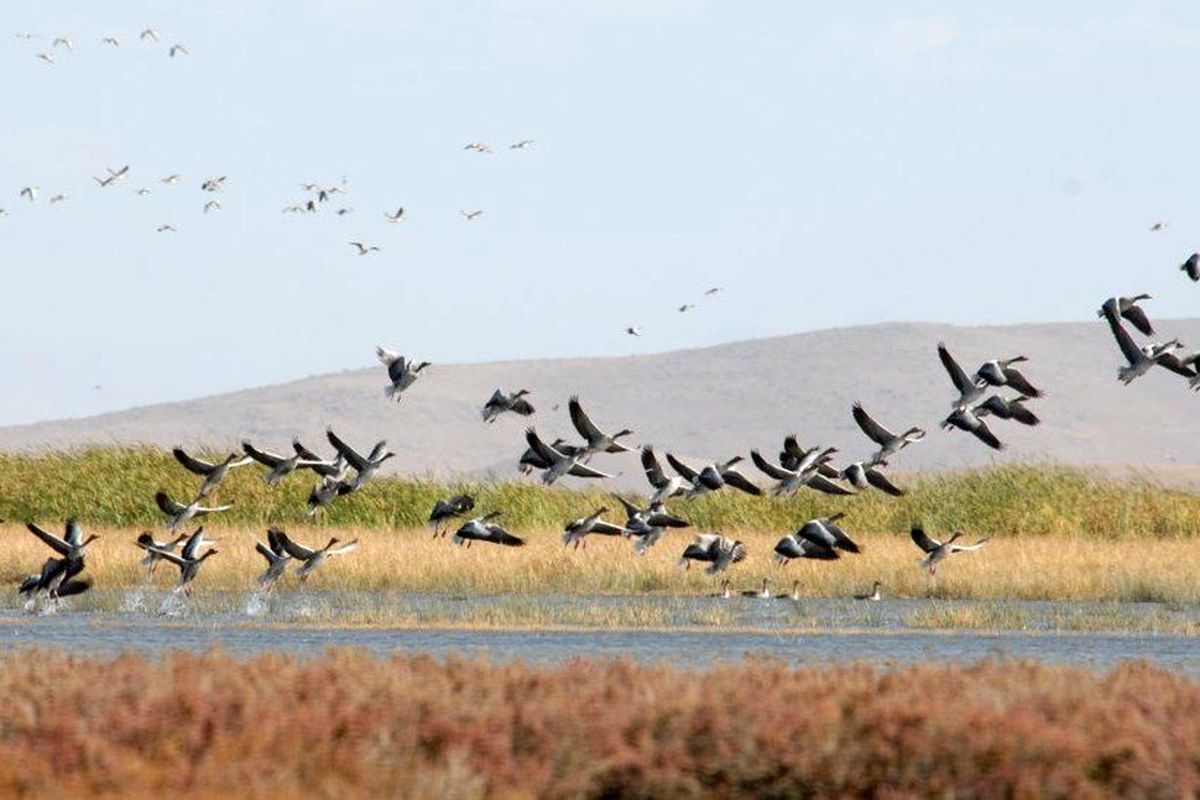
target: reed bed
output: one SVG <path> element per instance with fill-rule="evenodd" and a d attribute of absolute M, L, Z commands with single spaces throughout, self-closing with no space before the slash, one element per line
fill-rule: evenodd
<path fill-rule="evenodd" d="M 302 543 L 321 544 L 330 536 L 360 541 L 358 550 L 330 559 L 307 583 L 314 588 L 403 591 L 459 594 L 700 595 L 718 592 L 725 577 L 735 589 L 757 589 L 765 576 L 776 593 L 789 591 L 796 580 L 802 597 L 846 597 L 868 590 L 876 578 L 883 583 L 885 597 L 1036 600 L 1095 600 L 1200 603 L 1200 541 L 1186 538 L 1148 539 L 1137 544 L 1100 537 L 1053 534 L 1040 537 L 996 537 L 978 552 L 952 556 L 940 567 L 937 579 L 932 581 L 918 565 L 922 555 L 905 534 L 859 532 L 850 518 L 846 527 L 864 548 L 861 555 L 846 555 L 835 562 L 797 562 L 780 568 L 770 559 L 778 533 L 730 532 L 745 541 L 750 555 L 721 576 L 709 576 L 698 566 L 686 571 L 678 566 L 678 558 L 691 536 L 688 532 L 671 532 L 645 556 L 636 556 L 629 542 L 618 537 L 589 537 L 587 549 L 565 549 L 558 530 L 526 531 L 527 545 L 517 549 L 477 543 L 469 549 L 452 545 L 448 538 L 433 539 L 427 529 L 383 530 L 288 526 L 289 534 Z M 220 552 L 203 567 L 194 589 L 248 589 L 266 564 L 253 548 L 253 537 L 265 538 L 263 528 L 207 527 Z M 138 528 L 87 527 L 102 536 L 87 550 L 87 573 L 102 588 L 137 588 L 147 580 L 138 563 L 143 553 L 133 544 Z M 19 525 L 0 525 L 0 582 L 15 586 L 22 576 L 37 570 L 51 551 Z M 170 564 L 162 564 L 154 584 L 168 588 L 179 574 Z M 299 585 L 289 571 L 283 589 Z"/>
<path fill-rule="evenodd" d="M 1145 481 L 1103 479 L 1081 469 L 1045 464 L 1024 466 L 999 466 L 953 473 L 896 476 L 912 492 L 904 498 L 892 498 L 873 491 L 849 498 L 831 498 L 805 490 L 791 497 L 751 497 L 732 490 L 672 505 L 698 528 L 784 532 L 806 518 L 846 510 L 858 529 L 882 533 L 902 533 L 917 519 L 934 531 L 962 527 L 971 531 L 1015 537 L 1079 534 L 1108 538 L 1193 538 L 1200 529 L 1200 496 Z M 155 490 L 163 489 L 177 498 L 189 498 L 199 482 L 162 449 L 112 447 L 40 454 L 0 454 L 0 518 L 54 520 L 73 514 L 94 525 L 124 527 L 160 525 L 162 517 L 152 501 Z M 463 491 L 475 494 L 480 509 L 503 509 L 507 526 L 521 530 L 553 529 L 602 505 L 614 506 L 613 497 L 600 490 L 545 489 L 535 478 L 445 483 L 408 476 L 374 480 L 364 491 L 338 501 L 321 523 L 331 528 L 406 529 L 423 525 L 436 498 Z M 224 524 L 251 526 L 305 522 L 305 500 L 314 480 L 310 473 L 288 476 L 279 487 L 266 486 L 256 465 L 234 470 L 213 498 L 235 506 L 223 516 Z M 639 468 L 631 455 L 627 469 Z"/>
<path fill-rule="evenodd" d="M 401 796 L 414 798 L 645 797 L 1189 797 L 1200 791 L 1200 684 L 1144 663 L 1127 663 L 1105 674 L 1027 662 L 987 661 L 967 666 L 921 665 L 882 671 L 863 664 L 794 669 L 773 661 L 751 661 L 694 672 L 620 661 L 579 660 L 551 667 L 404 656 L 379 658 L 357 651 L 333 650 L 318 659 L 302 660 L 271 654 L 241 662 L 219 653 L 102 659 L 73 657 L 54 651 L 0 656 L 0 793 L 6 796 L 187 797 Z"/>

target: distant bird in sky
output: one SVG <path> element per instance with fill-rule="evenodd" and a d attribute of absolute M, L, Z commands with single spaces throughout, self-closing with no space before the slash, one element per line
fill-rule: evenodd
<path fill-rule="evenodd" d="M 694 304 L 684 304 L 678 307 L 678 312 L 683 313 L 695 307 Z"/>
<path fill-rule="evenodd" d="M 382 250 L 377 246 L 369 246 L 363 243 L 356 241 L 352 241 L 347 243 L 357 249 L 357 255 L 364 256 L 372 252 L 378 252 Z"/>
<path fill-rule="evenodd" d="M 61 193 L 52 196 L 49 201 L 52 205 L 53 204 L 64 202 L 68 199 L 68 195 Z"/>
<path fill-rule="evenodd" d="M 1151 225 L 1149 230 L 1152 232 L 1156 232 L 1164 230 L 1167 226 L 1167 223 L 1163 222 L 1156 222 Z"/>
<path fill-rule="evenodd" d="M 1190 279 L 1194 281 L 1200 281 L 1200 253 L 1193 252 L 1188 258 L 1179 268 L 1185 272 Z"/>
<path fill-rule="evenodd" d="M 483 214 L 483 210 L 477 210 L 469 212 L 460 209 L 459 213 L 467 220 L 471 221 Z"/>
<path fill-rule="evenodd" d="M 204 204 L 203 209 L 203 213 L 207 213 L 211 210 L 220 210 L 222 207 L 219 201 L 215 200 L 210 200 Z"/>
<path fill-rule="evenodd" d="M 144 41 L 150 40 L 151 41 L 158 41 L 159 37 L 158 32 L 152 28 L 146 28 L 139 34 L 139 38 Z"/>
<path fill-rule="evenodd" d="M 214 192 L 222 190 L 227 176 L 221 176 L 219 177 L 206 179 L 201 185 L 201 189 L 204 191 Z"/>
<path fill-rule="evenodd" d="M 400 207 L 393 213 L 389 212 L 385 212 L 384 215 L 390 222 L 394 223 L 402 221 L 404 214 L 404 207 Z"/>
<path fill-rule="evenodd" d="M 35 56 L 50 65 L 54 65 L 55 61 L 52 55 L 43 52 L 41 53 L 37 53 Z"/>
<path fill-rule="evenodd" d="M 73 50 L 73 43 L 68 37 L 56 37 L 52 43 L 52 47 L 57 47 L 62 46 L 69 50 Z"/>
<path fill-rule="evenodd" d="M 120 42 L 118 38 L 109 36 L 111 37 L 106 37 L 101 40 L 101 43 L 108 44 L 116 47 L 120 47 Z"/>
<path fill-rule="evenodd" d="M 722 291 L 723 291 L 723 287 L 715 286 L 706 290 L 705 293 L 706 296 L 712 296 L 717 294 Z"/>
<path fill-rule="evenodd" d="M 173 58 L 178 54 L 189 55 L 190 53 L 183 44 L 174 44 L 169 49 L 169 56 Z"/>
<path fill-rule="evenodd" d="M 481 153 L 491 153 L 492 151 L 489 145 L 483 142 L 473 142 L 464 146 L 463 150 L 472 150 Z"/>
<path fill-rule="evenodd" d="M 335 213 L 339 216 L 344 216 L 349 214 L 353 212 L 353 209 L 348 207 L 340 207 Z"/>
<path fill-rule="evenodd" d="M 627 327 L 624 331 L 627 334 L 633 336 L 638 337 L 642 336 L 643 332 L 642 328 L 638 326 Z"/>
<path fill-rule="evenodd" d="M 26 197 L 31 202 L 35 201 L 40 188 L 36 186 L 26 186 L 20 190 L 19 196 Z"/>
<path fill-rule="evenodd" d="M 181 180 L 181 176 L 177 174 L 171 174 L 161 179 L 161 182 L 165 184 L 172 185 L 177 183 Z"/>
<path fill-rule="evenodd" d="M 8 213 L 6 209 L 0 208 L 0 218 L 7 217 Z"/>
<path fill-rule="evenodd" d="M 161 224 L 156 228 L 156 232 L 162 233 L 163 232 L 177 232 L 177 229 L 173 225 L 169 224 Z"/>
<path fill-rule="evenodd" d="M 510 145 L 508 149 L 521 150 L 526 149 L 534 143 L 534 140 L 528 139 L 524 139 Z"/>

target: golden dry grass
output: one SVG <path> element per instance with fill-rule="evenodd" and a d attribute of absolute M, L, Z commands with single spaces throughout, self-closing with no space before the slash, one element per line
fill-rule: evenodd
<path fill-rule="evenodd" d="M 851 531 L 865 549 L 861 555 L 847 555 L 835 562 L 796 562 L 780 568 L 770 558 L 778 533 L 731 532 L 746 542 L 750 556 L 725 573 L 736 589 L 757 588 L 763 577 L 769 578 L 775 591 L 789 591 L 795 579 L 804 597 L 845 597 L 867 590 L 875 579 L 883 581 L 885 595 L 940 598 L 1150 601 L 1185 603 L 1200 602 L 1200 540 L 1175 538 L 1117 541 L 1087 536 L 996 537 L 981 551 L 953 556 L 942 565 L 934 582 L 918 566 L 921 554 L 905 535 L 861 534 Z M 427 529 L 387 530 L 294 528 L 288 530 L 299 541 L 316 545 L 332 535 L 361 542 L 357 551 L 330 559 L 310 581 L 312 587 L 468 594 L 631 594 L 698 595 L 717 591 L 721 577 L 709 577 L 698 566 L 686 571 L 677 566 L 678 557 L 692 536 L 685 532 L 670 533 L 644 557 L 635 556 L 627 540 L 589 536 L 587 548 L 575 551 L 564 548 L 558 531 L 523 532 L 528 546 L 515 549 L 477 543 L 469 549 L 453 546 L 447 538 L 432 539 Z M 205 564 L 195 588 L 246 589 L 265 564 L 253 549 L 252 538 L 265 535 L 261 529 L 209 527 L 208 534 L 218 539 L 219 553 Z M 103 536 L 88 549 L 88 572 L 102 588 L 131 588 L 142 584 L 141 551 L 133 545 L 137 529 L 87 528 Z M 0 579 L 11 585 L 39 566 L 51 552 L 21 526 L 0 525 Z M 177 577 L 174 568 L 163 564 L 156 581 L 166 588 Z M 297 585 L 290 574 L 284 586 Z"/>
<path fill-rule="evenodd" d="M 1004 797 L 1009 798 L 1194 797 L 1200 788 L 1200 686 L 1187 678 L 1144 664 L 1126 664 L 1106 674 L 1021 662 L 991 661 L 968 666 L 918 665 L 887 672 L 856 664 L 795 669 L 773 661 L 751 661 L 694 672 L 628 663 L 577 660 L 554 668 L 403 656 L 382 658 L 343 649 L 309 661 L 268 654 L 242 662 L 217 653 L 93 659 L 42 651 L 0 656 L 0 795 L 27 797 L 381 797 L 443 798 L 592 797 Z"/>

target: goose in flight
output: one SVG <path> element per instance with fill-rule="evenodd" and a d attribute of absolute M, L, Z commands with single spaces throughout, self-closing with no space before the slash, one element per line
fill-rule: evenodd
<path fill-rule="evenodd" d="M 82 561 L 84 551 L 91 542 L 99 538 L 98 534 L 91 534 L 84 538 L 81 526 L 74 518 L 66 520 L 63 537 L 59 537 L 49 532 L 32 522 L 27 522 L 26 526 L 29 531 L 66 560 L 71 561 Z"/>
<path fill-rule="evenodd" d="M 592 533 L 600 535 L 613 536 L 625 536 L 630 533 L 625 527 L 607 522 L 599 518 L 608 511 L 607 507 L 601 507 L 590 515 L 568 522 L 564 528 L 563 542 L 565 547 L 573 544 L 576 550 L 582 545 L 586 549 L 585 537 Z"/>
<path fill-rule="evenodd" d="M 42 52 L 36 54 L 37 58 L 42 60 L 49 65 L 54 65 L 55 61 L 52 55 L 48 53 Z"/>
<path fill-rule="evenodd" d="M 912 427 L 900 434 L 896 434 L 881 425 L 870 416 L 860 402 L 855 402 L 852 408 L 853 418 L 863 432 L 873 441 L 880 446 L 879 451 L 869 459 L 875 463 L 885 462 L 889 457 L 913 442 L 919 441 L 925 437 L 926 431 L 918 427 Z"/>
<path fill-rule="evenodd" d="M 714 286 L 706 290 L 705 293 L 706 296 L 713 296 L 724 290 L 723 288 L 718 286 Z"/>
<path fill-rule="evenodd" d="M 60 598 L 85 592 L 91 587 L 91 580 L 73 580 L 74 576 L 80 573 L 84 566 L 82 560 L 74 561 L 50 557 L 44 564 L 40 572 L 25 577 L 19 585 L 18 594 L 32 601 L 37 597 L 44 594 L 56 605 Z"/>
<path fill-rule="evenodd" d="M 154 573 L 162 559 L 158 551 L 174 552 L 176 548 L 189 538 L 189 534 L 183 533 L 179 534 L 173 539 L 160 542 L 155 540 L 149 531 L 143 531 L 134 542 L 147 553 L 140 563 L 150 574 Z"/>
<path fill-rule="evenodd" d="M 623 429 L 611 435 L 605 434 L 592 422 L 583 409 L 578 396 L 572 396 L 569 400 L 568 408 L 572 423 L 578 432 L 586 441 L 585 454 L 589 455 L 602 452 L 611 453 L 631 452 L 632 448 L 617 441 L 621 437 L 632 435 L 634 431 Z"/>
<path fill-rule="evenodd" d="M 1114 337 L 1129 365 L 1118 367 L 1118 379 L 1126 385 L 1147 372 L 1157 363 L 1171 370 L 1178 358 L 1173 356 L 1172 351 L 1183 345 L 1176 339 L 1163 343 L 1151 343 L 1139 349 L 1121 323 L 1120 318 L 1111 306 L 1103 310 Z"/>
<path fill-rule="evenodd" d="M 400 222 L 404 217 L 405 210 L 404 207 L 399 207 L 394 213 L 386 212 L 384 214 L 388 221 L 394 223 Z"/>
<path fill-rule="evenodd" d="M 191 55 L 183 44 L 177 44 L 172 45 L 169 49 L 169 56 L 173 58 L 178 54 Z"/>
<path fill-rule="evenodd" d="M 1010 365 L 1027 361 L 1028 357 L 1021 355 L 1009 359 L 999 360 L 992 360 L 984 363 L 974 374 L 977 381 L 982 380 L 985 384 L 996 387 L 1009 386 L 1025 396 L 1031 398 L 1040 398 L 1043 393 L 1031 384 L 1023 373 Z"/>
<path fill-rule="evenodd" d="M 226 180 L 227 176 L 222 176 L 215 178 L 209 178 L 202 182 L 201 187 L 202 191 L 215 192 L 223 190 L 224 183 Z"/>
<path fill-rule="evenodd" d="M 854 600 L 877 601 L 882 601 L 881 585 L 882 587 L 881 581 L 875 580 L 871 590 L 869 593 L 857 594 L 853 595 Z"/>
<path fill-rule="evenodd" d="M 698 534 L 685 549 L 678 564 L 688 570 L 692 561 L 706 562 L 710 565 L 704 570 L 708 574 L 715 574 L 726 570 L 733 564 L 744 560 L 747 554 L 744 544 L 740 541 L 731 539 L 719 534 Z"/>
<path fill-rule="evenodd" d="M 816 518 L 807 521 L 793 535 L 799 540 L 801 539 L 831 550 L 842 550 L 846 552 L 857 554 L 861 553 L 861 549 L 836 523 L 845 516 L 843 511 L 828 517 Z"/>
<path fill-rule="evenodd" d="M 531 139 L 524 139 L 509 145 L 509 149 L 516 150 L 523 150 L 529 148 L 535 141 Z"/>
<path fill-rule="evenodd" d="M 240 457 L 235 453 L 229 454 L 223 461 L 214 463 L 202 460 L 189 455 L 179 446 L 172 448 L 172 453 L 175 458 L 184 468 L 193 473 L 205 477 L 196 494 L 197 499 L 204 497 L 226 477 L 230 469 L 253 463 L 255 459 L 248 456 Z"/>
<path fill-rule="evenodd" d="M 772 599 L 773 596 L 769 589 L 769 579 L 763 577 L 760 590 L 744 590 L 740 592 L 741 596 L 759 599 Z"/>
<path fill-rule="evenodd" d="M 115 47 L 120 47 L 120 40 L 116 37 L 109 36 L 111 37 L 104 37 L 101 41 L 102 44 L 108 44 Z"/>
<path fill-rule="evenodd" d="M 40 188 L 36 186 L 26 186 L 20 190 L 19 196 L 26 197 L 31 202 L 35 201 Z"/>
<path fill-rule="evenodd" d="M 472 150 L 479 153 L 492 153 L 491 147 L 487 143 L 481 142 L 472 142 L 463 147 L 464 150 Z"/>
<path fill-rule="evenodd" d="M 56 204 L 61 202 L 65 202 L 68 198 L 68 195 L 61 193 L 52 196 L 49 200 L 50 204 Z"/>
<path fill-rule="evenodd" d="M 267 544 L 255 539 L 255 550 L 267 561 L 267 569 L 254 580 L 260 588 L 268 589 L 273 587 L 276 582 L 283 577 L 287 566 L 292 557 L 283 544 L 284 531 L 271 527 L 267 533 Z"/>
<path fill-rule="evenodd" d="M 177 232 L 177 229 L 171 224 L 167 223 L 165 224 L 161 224 L 156 228 L 156 232 L 160 233 L 167 232 Z"/>
<path fill-rule="evenodd" d="M 387 440 L 381 440 L 377 442 L 368 455 L 364 457 L 343 441 L 329 428 L 327 432 L 327 440 L 356 472 L 354 478 L 347 483 L 348 488 L 345 493 L 356 491 L 362 487 L 382 466 L 389 459 L 395 456 L 394 452 L 387 450 Z"/>
<path fill-rule="evenodd" d="M 959 545 L 954 543 L 964 534 L 958 530 L 944 543 L 930 537 L 926 534 L 921 526 L 915 525 L 911 529 L 910 536 L 914 542 L 926 555 L 920 565 L 927 570 L 931 576 L 936 576 L 937 565 L 951 554 L 979 550 L 991 537 L 986 537 L 971 545 Z"/>
<path fill-rule="evenodd" d="M 159 37 L 158 32 L 152 28 L 146 28 L 139 34 L 139 38 L 144 41 L 150 40 L 151 41 L 158 41 Z"/>
<path fill-rule="evenodd" d="M 337 497 L 347 494 L 353 491 L 343 479 L 327 476 L 322 478 L 321 482 L 313 487 L 306 502 L 308 516 L 315 517 L 320 509 L 328 508 Z"/>
<path fill-rule="evenodd" d="M 306 454 L 311 455 L 297 440 L 293 440 L 293 454 L 285 457 L 269 451 L 259 449 L 246 439 L 242 443 L 243 452 L 252 460 L 269 468 L 263 477 L 269 485 L 277 485 L 282 478 L 300 468 L 315 466 L 329 467 L 329 463 L 319 459 L 306 458 Z"/>
<path fill-rule="evenodd" d="M 678 310 L 679 313 L 684 313 L 696 307 L 694 304 L 685 304 L 679 305 Z"/>
<path fill-rule="evenodd" d="M 938 347 L 939 358 L 959 393 L 959 398 L 951 404 L 956 408 L 969 408 L 982 400 L 985 392 L 985 383 L 982 378 L 970 378 L 950 353 L 944 343 L 939 342 Z"/>
<path fill-rule="evenodd" d="M 437 500 L 428 519 L 428 524 L 434 528 L 434 537 L 438 535 L 441 524 L 457 517 L 463 516 L 475 507 L 475 499 L 469 495 L 462 494 L 451 497 L 447 500 Z"/>
<path fill-rule="evenodd" d="M 483 210 L 476 210 L 468 212 L 460 209 L 459 212 L 462 217 L 467 221 L 471 221 L 483 214 Z"/>
<path fill-rule="evenodd" d="M 982 417 L 989 415 L 1006 420 L 1012 419 L 1024 425 L 1033 426 L 1040 424 L 1041 420 L 1023 404 L 1029 399 L 1023 395 L 1012 399 L 1007 399 L 997 395 L 990 395 L 976 410 L 977 416 Z"/>
<path fill-rule="evenodd" d="M 534 470 L 541 470 L 548 469 L 552 462 L 545 460 L 530 446 L 523 453 L 518 462 L 518 470 L 523 474 L 528 475 Z M 582 454 L 582 448 L 568 443 L 560 437 L 550 443 L 550 447 L 567 457 L 573 457 Z"/>
<path fill-rule="evenodd" d="M 1100 317 L 1106 317 L 1111 314 L 1118 315 L 1128 321 L 1138 330 L 1145 335 L 1150 336 L 1154 335 L 1153 326 L 1143 310 L 1137 303 L 1142 300 L 1152 299 L 1152 295 L 1144 293 L 1130 297 L 1112 297 L 1105 301 L 1096 314 Z"/>
<path fill-rule="evenodd" d="M 640 458 L 647 480 L 655 491 L 650 500 L 651 505 L 659 504 L 672 497 L 684 494 L 689 487 L 687 481 L 679 475 L 668 477 L 657 458 L 652 446 L 646 444 L 641 451 Z"/>
<path fill-rule="evenodd" d="M 171 174 L 159 180 L 161 182 L 168 185 L 173 185 L 179 183 L 182 179 L 180 175 L 176 174 Z"/>
<path fill-rule="evenodd" d="M 614 477 L 610 474 L 601 472 L 583 463 L 587 453 L 586 449 L 577 449 L 572 454 L 544 443 L 537 434 L 535 428 L 531 427 L 526 430 L 526 441 L 539 459 L 548 465 L 542 476 L 543 483 L 550 485 L 565 475 L 571 475 L 576 477 L 601 479 Z"/>
<path fill-rule="evenodd" d="M 896 486 L 877 468 L 878 462 L 852 462 L 841 471 L 841 476 L 857 489 L 864 490 L 873 487 L 892 496 L 904 496 L 906 491 Z"/>
<path fill-rule="evenodd" d="M 220 202 L 216 200 L 209 200 L 204 204 L 203 209 L 203 213 L 207 214 L 211 210 L 219 210 L 223 207 Z"/>
<path fill-rule="evenodd" d="M 801 462 L 796 469 L 790 470 L 770 462 L 756 450 L 751 450 L 751 459 L 759 470 L 778 482 L 771 493 L 777 495 L 793 492 L 804 486 L 811 488 L 826 494 L 837 495 L 853 495 L 854 493 L 824 477 L 819 470 L 819 466 L 827 462 L 837 450 L 833 447 L 817 453 L 814 447 Z"/>
<path fill-rule="evenodd" d="M 391 382 L 384 390 L 385 396 L 399 402 L 403 392 L 412 386 L 418 378 L 421 371 L 432 364 L 426 360 L 418 364 L 395 352 L 386 349 L 381 346 L 376 346 L 377 356 L 381 363 L 387 367 L 388 376 Z"/>
<path fill-rule="evenodd" d="M 1152 232 L 1158 232 L 1163 230 L 1167 227 L 1167 223 L 1163 222 L 1155 222 L 1150 226 L 1149 230 Z"/>
<path fill-rule="evenodd" d="M 686 497 L 693 498 L 712 491 L 717 491 L 728 485 L 752 495 L 759 496 L 763 491 L 733 467 L 744 459 L 740 455 L 723 462 L 717 462 L 704 466 L 701 470 L 697 471 L 668 452 L 666 458 L 671 467 L 689 483 L 690 487 L 685 493 Z"/>
<path fill-rule="evenodd" d="M 460 527 L 452 537 L 451 541 L 456 545 L 470 547 L 473 541 L 478 541 L 512 547 L 524 546 L 524 540 L 510 533 L 499 525 L 491 522 L 502 514 L 498 510 L 482 516 L 469 520 Z"/>
<path fill-rule="evenodd" d="M 381 248 L 377 246 L 371 245 L 369 246 L 361 242 L 355 241 L 351 241 L 347 243 L 356 248 L 358 256 L 365 256 L 372 252 L 381 252 Z"/>
<path fill-rule="evenodd" d="M 623 331 L 628 335 L 636 337 L 639 337 L 643 335 L 643 329 L 638 326 L 630 326 Z"/>
<path fill-rule="evenodd" d="M 280 529 L 276 533 L 281 547 L 290 557 L 302 563 L 296 568 L 295 573 L 302 582 L 306 581 L 309 575 L 322 565 L 329 557 L 347 553 L 353 551 L 358 545 L 357 539 L 339 545 L 340 540 L 335 537 L 329 539 L 325 546 L 317 549 L 310 548 L 293 541 Z"/>
<path fill-rule="evenodd" d="M 155 501 L 161 511 L 168 517 L 167 528 L 173 531 L 179 526 L 194 518 L 198 518 L 208 514 L 226 511 L 232 508 L 232 504 L 210 507 L 200 506 L 200 497 L 185 505 L 169 497 L 165 492 L 160 490 L 155 495 Z"/>
<path fill-rule="evenodd" d="M 837 480 L 842 478 L 841 472 L 835 468 L 825 459 L 821 457 L 821 449 L 817 447 L 807 450 L 801 447 L 796 435 L 790 435 L 784 438 L 783 447 L 779 454 L 779 465 L 786 470 L 797 470 L 810 459 L 816 458 L 816 467 L 819 474 L 831 480 Z"/>
<path fill-rule="evenodd" d="M 57 47 L 62 46 L 69 50 L 73 50 L 73 44 L 72 40 L 66 37 L 60 37 L 53 38 L 52 47 Z"/>
<path fill-rule="evenodd" d="M 524 397 L 530 393 L 526 388 L 507 395 L 497 388 L 482 408 L 482 418 L 485 423 L 491 423 L 504 412 L 511 412 L 521 416 L 529 416 L 535 413 L 535 409 Z"/>
<path fill-rule="evenodd" d="M 1180 270 L 1184 272 L 1193 281 L 1200 281 L 1200 253 L 1193 252 L 1180 267 Z"/>
<path fill-rule="evenodd" d="M 196 577 L 203 562 L 219 552 L 214 547 L 197 556 L 197 551 L 204 542 L 201 528 L 194 533 L 188 540 L 180 554 L 164 550 L 158 550 L 140 542 L 137 544 L 149 552 L 155 552 L 160 558 L 177 566 L 180 570 L 180 578 L 174 588 L 175 592 L 182 592 L 189 596 L 192 592 L 191 585 Z"/>
<path fill-rule="evenodd" d="M 644 555 L 648 549 L 657 543 L 667 528 L 680 528 L 691 527 L 688 522 L 670 515 L 660 503 L 653 502 L 645 509 L 639 508 L 618 494 L 617 499 L 621 502 L 627 514 L 627 520 L 624 527 L 633 539 L 634 550 L 639 555 Z"/>
<path fill-rule="evenodd" d="M 943 429 L 958 428 L 968 432 L 993 449 L 1001 450 L 1006 447 L 995 435 L 981 418 L 970 410 L 964 407 L 958 407 L 942 423 Z"/>

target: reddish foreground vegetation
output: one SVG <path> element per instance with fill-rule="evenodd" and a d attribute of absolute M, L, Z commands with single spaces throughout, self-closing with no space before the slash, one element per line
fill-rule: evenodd
<path fill-rule="evenodd" d="M 76 658 L 53 652 L 26 652 L 0 657 L 0 796 L 209 796 L 610 797 L 878 796 L 999 797 L 1191 797 L 1200 789 L 1200 683 L 1144 664 L 1129 664 L 1106 674 L 1020 662 L 987 662 L 965 667 L 925 665 L 882 672 L 863 665 L 795 670 L 774 662 L 748 661 L 697 673 L 618 662 L 577 661 L 553 668 L 404 656 L 382 659 L 356 651 L 331 651 L 319 659 L 299 660 L 268 654 L 245 662 L 217 653 L 108 660 Z"/>

